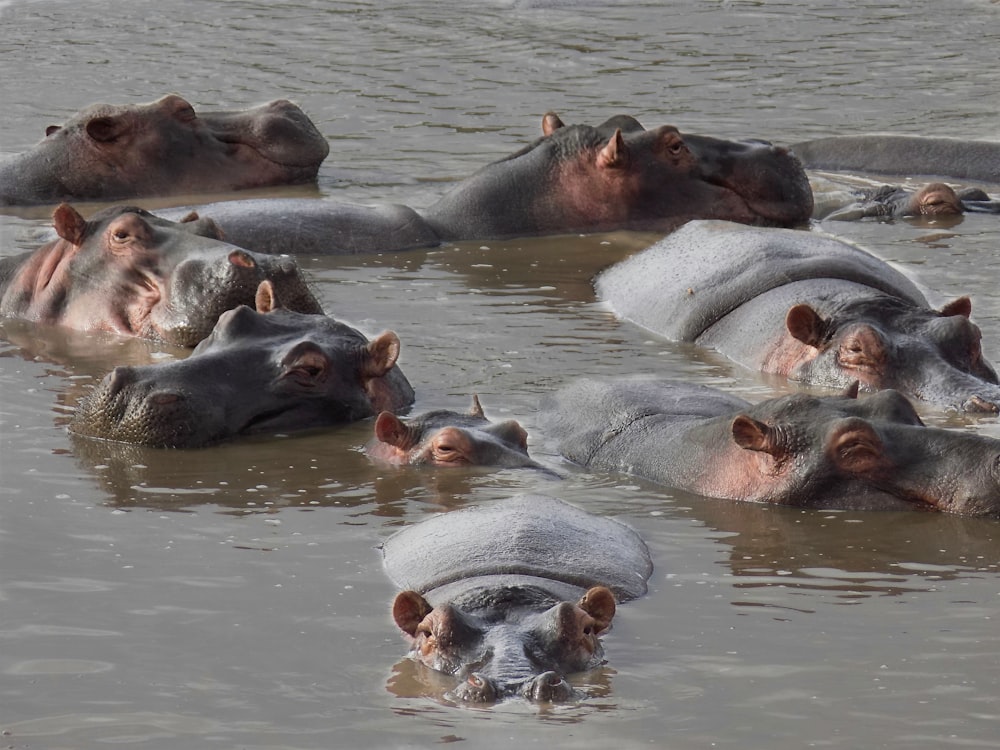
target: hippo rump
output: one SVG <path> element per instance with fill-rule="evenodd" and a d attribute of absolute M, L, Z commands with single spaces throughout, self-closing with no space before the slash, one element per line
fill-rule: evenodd
<path fill-rule="evenodd" d="M 876 134 L 828 137 L 794 144 L 792 149 L 805 167 L 811 169 L 871 174 L 936 177 L 957 180 L 1000 184 L 1000 142 L 966 140 L 949 138 Z"/>
<path fill-rule="evenodd" d="M 1000 440 L 970 433 L 924 426 L 908 400 L 897 391 L 885 390 L 858 400 L 856 385 L 840 396 L 818 397 L 799 393 L 753 404 L 708 387 L 662 380 L 579 380 L 546 398 L 540 415 L 559 451 L 572 461 L 593 470 L 626 473 L 708 497 L 826 509 L 939 511 L 974 516 L 1000 516 Z"/>
<path fill-rule="evenodd" d="M 541 468 L 527 453 L 527 432 L 516 420 L 495 423 L 487 419 L 477 396 L 473 396 L 471 409 L 465 413 L 448 410 L 435 410 L 405 420 L 388 411 L 379 414 L 374 425 L 375 436 L 365 448 L 369 456 L 379 461 L 394 465 L 429 465 L 437 467 L 455 467 L 486 466 L 502 468 Z"/>
<path fill-rule="evenodd" d="M 157 447 L 198 448 L 240 436 L 294 431 L 334 425 L 363 419 L 384 411 L 398 411 L 412 404 L 414 394 L 410 384 L 395 365 L 401 345 L 395 333 L 388 331 L 370 341 L 357 330 L 323 315 L 297 313 L 283 308 L 270 282 L 264 281 L 256 293 L 256 310 L 244 305 L 222 315 L 211 334 L 186 359 L 136 367 L 117 367 L 78 405 L 69 429 L 79 435 Z"/>
<path fill-rule="evenodd" d="M 944 183 L 937 182 L 926 184 L 916 189 L 898 185 L 886 185 L 848 190 L 837 193 L 814 194 L 815 204 L 812 218 L 839 221 L 847 221 L 868 218 L 890 219 L 921 216 L 935 218 L 961 215 L 965 213 L 1000 213 L 1000 200 L 993 199 L 979 188 L 962 188 L 957 190 Z"/>
<path fill-rule="evenodd" d="M 35 251 L 0 260 L 0 315 L 78 329 L 138 336 L 180 346 L 193 346 L 207 336 L 222 313 L 242 304 L 253 304 L 259 284 L 268 279 L 289 309 L 305 313 L 323 312 L 303 280 L 294 259 L 253 253 L 221 241 L 216 225 L 191 213 L 175 224 L 133 206 L 117 206 L 100 211 L 87 221 L 69 204 L 62 204 L 54 211 L 53 222 L 57 238 Z"/>
<path fill-rule="evenodd" d="M 668 338 L 714 348 L 742 365 L 804 383 L 841 388 L 858 379 L 865 390 L 894 388 L 909 396 L 947 409 L 998 412 L 1000 389 L 994 369 L 982 356 L 980 330 L 970 320 L 971 302 L 964 296 L 934 311 L 919 289 L 900 272 L 854 245 L 814 233 L 791 230 L 750 228 L 726 222 L 691 222 L 657 244 L 601 273 L 596 282 L 597 293 L 621 317 Z"/>
<path fill-rule="evenodd" d="M 242 111 L 196 112 L 192 105 L 178 95 L 168 95 L 153 103 L 141 105 L 95 104 L 81 111 L 61 126 L 49 126 L 44 139 L 32 149 L 0 163 L 0 205 L 26 205 L 78 201 L 111 201 L 137 197 L 208 193 L 313 181 L 330 148 L 326 140 L 300 108 L 283 99 Z"/>
<path fill-rule="evenodd" d="M 495 504 L 443 513 L 396 533 L 382 545 L 385 568 L 392 581 L 404 590 L 394 598 L 392 616 L 411 648 L 411 657 L 430 668 L 458 678 L 460 684 L 445 697 L 461 702 L 490 703 L 515 695 L 534 701 L 564 701 L 579 697 L 564 677 L 601 666 L 604 651 L 599 636 L 610 627 L 617 604 L 645 594 L 652 566 L 646 545 L 632 529 L 613 519 L 595 516 L 555 498 L 543 495 L 522 495 Z"/>

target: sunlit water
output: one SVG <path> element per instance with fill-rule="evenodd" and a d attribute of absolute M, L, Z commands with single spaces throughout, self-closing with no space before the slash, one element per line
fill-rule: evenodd
<path fill-rule="evenodd" d="M 372 431 L 370 422 L 321 433 L 252 440 L 194 452 L 145 450 L 70 438 L 64 426 L 79 395 L 113 365 L 183 355 L 140 342 L 0 322 L 0 729 L 10 747 L 273 748 L 422 747 L 464 740 L 484 746 L 732 748 L 995 748 L 1000 740 L 1000 527 L 996 522 L 921 514 L 825 513 L 735 505 L 671 492 L 630 478 L 591 475 L 557 460 L 535 415 L 539 396 L 576 376 L 658 372 L 760 398 L 788 390 L 698 349 L 670 344 L 612 318 L 590 290 L 593 273 L 655 239 L 621 233 L 599 237 L 484 243 L 368 258 L 301 258 L 326 310 L 372 334 L 391 327 L 403 340 L 402 367 L 418 391 L 417 409 L 464 408 L 477 392 L 489 417 L 522 420 L 534 455 L 565 476 L 559 481 L 531 472 L 434 472 L 373 467 L 359 450 Z M 886 4 L 703 2 L 628 4 L 609 2 L 384 3 L 282 2 L 37 2 L 0 2 L 0 153 L 19 153 L 80 107 L 97 101 L 146 102 L 174 90 L 200 106 L 241 107 L 284 95 L 302 104 L 332 144 L 319 182 L 323 198 L 427 206 L 456 179 L 536 138 L 542 113 L 556 109 L 567 122 L 598 122 L 621 111 L 693 132 L 791 142 L 821 135 L 875 131 L 998 138 L 1000 6 L 990 2 Z M 394 590 L 382 571 L 376 545 L 400 526 L 433 513 L 526 491 L 546 492 L 632 523 L 648 542 L 656 565 L 647 597 L 622 606 L 606 642 L 608 667 L 576 679 L 591 697 L 578 705 L 539 709 L 516 701 L 487 709 L 457 708 L 438 699 L 451 685 L 403 659 L 404 647 L 387 613 Z M 995 217 L 971 216 L 951 225 L 911 222 L 826 225 L 913 273 L 938 302 L 969 293 L 988 357 L 1000 359 L 999 227 Z M 0 216 L 3 254 L 27 250 L 48 209 Z M 1000 437 L 995 418 L 965 419 L 927 411 L 926 421 Z"/>

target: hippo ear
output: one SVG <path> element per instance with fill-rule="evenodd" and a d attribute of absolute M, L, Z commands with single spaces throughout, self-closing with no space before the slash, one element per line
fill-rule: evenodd
<path fill-rule="evenodd" d="M 472 399 L 472 403 L 468 415 L 473 417 L 484 418 L 485 420 L 485 414 L 480 402 L 477 394 L 473 394 Z"/>
<path fill-rule="evenodd" d="M 395 597 L 392 608 L 393 619 L 399 628 L 407 635 L 414 637 L 420 624 L 433 609 L 427 601 L 417 592 L 409 590 L 401 592 Z"/>
<path fill-rule="evenodd" d="M 51 125 L 46 128 L 45 132 L 46 138 L 62 130 L 62 127 L 57 125 Z"/>
<path fill-rule="evenodd" d="M 527 452 L 527 441 L 528 435 L 525 429 L 515 420 L 507 420 L 494 426 L 490 431 L 497 437 L 506 443 L 518 446 L 522 451 Z"/>
<path fill-rule="evenodd" d="M 815 348 L 819 348 L 825 336 L 828 325 L 812 307 L 805 303 L 792 306 L 786 315 L 785 325 L 791 336 L 802 343 Z"/>
<path fill-rule="evenodd" d="M 362 376 L 370 378 L 380 377 L 384 375 L 396 364 L 400 351 L 400 342 L 397 335 L 391 331 L 387 331 L 374 339 L 365 347 L 362 364 Z"/>
<path fill-rule="evenodd" d="M 847 419 L 842 421 L 832 430 L 827 443 L 827 455 L 831 456 L 838 467 L 847 472 L 855 474 L 868 474 L 883 465 L 884 450 L 881 439 L 871 425 L 860 419 Z"/>
<path fill-rule="evenodd" d="M 940 317 L 950 317 L 960 315 L 966 318 L 970 318 L 972 306 L 969 296 L 962 296 L 948 303 L 942 307 L 939 313 Z"/>
<path fill-rule="evenodd" d="M 598 152 L 597 159 L 597 167 L 605 169 L 623 169 L 628 166 L 629 160 L 629 153 L 623 137 L 621 129 L 617 128 L 607 144 Z"/>
<path fill-rule="evenodd" d="M 557 130 L 565 127 L 564 123 L 556 113 L 550 111 L 543 116 L 542 123 L 542 131 L 544 136 L 549 136 Z"/>
<path fill-rule="evenodd" d="M 412 432 L 408 426 L 394 414 L 388 411 L 382 411 L 376 419 L 374 427 L 375 435 L 379 441 L 403 450 L 408 450 L 413 447 L 414 441 Z"/>
<path fill-rule="evenodd" d="M 80 246 L 83 242 L 88 224 L 81 214 L 68 204 L 62 203 L 55 210 L 53 214 L 53 226 L 60 237 L 75 246 Z"/>
<path fill-rule="evenodd" d="M 848 399 L 857 399 L 859 394 L 860 382 L 859 380 L 854 380 L 841 394 L 842 397 Z"/>
<path fill-rule="evenodd" d="M 265 314 L 282 307 L 278 299 L 273 285 L 270 280 L 266 279 L 260 282 L 255 295 L 255 307 L 257 312 Z"/>
<path fill-rule="evenodd" d="M 784 453 L 777 438 L 775 430 L 766 424 L 756 420 L 749 416 L 741 414 L 735 417 L 731 425 L 731 430 L 734 440 L 739 447 L 748 450 L 767 453 L 773 456 L 778 457 Z"/>
<path fill-rule="evenodd" d="M 86 123 L 85 129 L 89 137 L 98 142 L 105 143 L 109 143 L 116 140 L 127 131 L 128 126 L 124 119 L 119 117 L 105 116 L 93 118 Z"/>
<path fill-rule="evenodd" d="M 607 630 L 610 626 L 616 611 L 616 605 L 614 595 L 606 586 L 596 586 L 589 589 L 578 602 L 577 606 L 583 610 L 595 620 L 598 634 Z"/>

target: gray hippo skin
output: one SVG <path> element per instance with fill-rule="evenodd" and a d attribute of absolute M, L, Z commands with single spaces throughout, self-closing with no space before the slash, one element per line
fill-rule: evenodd
<path fill-rule="evenodd" d="M 487 466 L 501 468 L 541 468 L 527 453 L 527 431 L 515 420 L 494 423 L 487 419 L 478 398 L 473 396 L 472 408 L 466 413 L 444 410 L 432 411 L 404 420 L 389 411 L 380 413 L 374 424 L 375 436 L 365 448 L 368 455 L 379 461 L 395 465 L 431 465 L 437 467 Z"/>
<path fill-rule="evenodd" d="M 830 194 L 814 195 L 815 203 L 813 218 L 840 221 L 857 220 L 870 217 L 884 219 L 925 216 L 933 218 L 938 217 L 958 216 L 967 213 L 1000 213 L 1000 201 L 993 199 L 979 188 L 963 188 L 956 190 L 944 183 L 929 183 L 917 189 L 894 185 L 886 185 L 870 188 L 861 188 Z"/>
<path fill-rule="evenodd" d="M 830 137 L 794 144 L 791 148 L 806 168 L 867 174 L 940 177 L 961 181 L 1000 183 L 1000 142 L 974 141 L 946 138 L 892 135 L 855 135 Z"/>
<path fill-rule="evenodd" d="M 313 181 L 330 148 L 326 140 L 298 106 L 281 99 L 244 111 L 196 112 L 187 101 L 176 95 L 170 95 L 146 105 L 91 105 L 60 126 L 49 126 L 45 139 L 30 150 L 0 162 L 0 205 L 27 205 L 77 201 L 111 201 L 144 196 L 161 196 L 219 192 Z"/>
<path fill-rule="evenodd" d="M 896 389 L 907 395 L 946 409 L 996 412 L 1000 403 L 1000 389 L 994 369 L 982 355 L 980 330 L 969 319 L 972 303 L 964 296 L 935 311 L 912 281 L 882 261 L 853 245 L 811 232 L 750 228 L 726 222 L 692 222 L 648 249 L 603 272 L 596 281 L 597 292 L 619 316 L 666 337 L 714 348 L 746 367 L 805 383 L 843 388 L 857 379 L 864 390 Z"/>
<path fill-rule="evenodd" d="M 617 604 L 645 594 L 652 566 L 647 548 L 635 531 L 612 519 L 596 516 L 546 495 L 522 495 L 490 505 L 443 513 L 396 533 L 383 544 L 384 566 L 391 580 L 404 590 L 394 598 L 393 617 L 411 648 L 411 657 L 428 667 L 461 680 L 447 697 L 460 702 L 491 703 L 513 695 L 536 701 L 564 701 L 579 697 L 564 676 L 593 669 L 603 663 L 603 649 L 599 636 L 610 627 Z"/>
<path fill-rule="evenodd" d="M 821 397 L 798 394 L 771 399 L 755 405 L 708 387 L 661 380 L 580 380 L 545 399 L 540 417 L 563 456 L 592 470 L 627 473 L 708 497 L 827 509 L 940 511 L 973 516 L 1000 516 L 1000 440 L 959 431 L 925 427 L 907 399 L 892 389 L 858 399 L 856 385 L 841 396 Z"/>
<path fill-rule="evenodd" d="M 222 315 L 211 335 L 199 344 L 187 359 L 144 366 L 115 368 L 78 406 L 69 429 L 80 435 L 156 447 L 197 448 L 241 436 L 293 431 L 335 425 L 370 417 L 384 410 L 399 411 L 413 402 L 413 388 L 395 365 L 401 345 L 394 332 L 385 332 L 371 341 L 354 329 L 323 315 L 295 313 L 281 307 L 270 282 L 262 282 L 257 293 L 256 310 L 243 305 Z"/>
<path fill-rule="evenodd" d="M 301 276 L 294 258 L 257 254 L 220 241 L 218 229 L 212 222 L 190 214 L 175 224 L 133 206 L 118 206 L 103 210 L 86 220 L 69 204 L 62 204 L 54 211 L 53 222 L 57 238 L 35 251 L 0 259 L 0 315 L 91 331 L 104 331 L 147 338 L 191 348 L 209 334 L 222 313 L 243 304 L 253 304 L 260 282 L 269 279 L 289 309 L 306 313 L 323 312 Z"/>

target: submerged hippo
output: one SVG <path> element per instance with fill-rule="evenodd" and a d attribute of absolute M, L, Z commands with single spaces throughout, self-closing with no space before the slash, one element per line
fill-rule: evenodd
<path fill-rule="evenodd" d="M 753 404 L 711 388 L 663 380 L 580 380 L 547 397 L 540 415 L 563 456 L 593 470 L 623 472 L 709 497 L 807 507 L 870 510 L 929 510 L 976 516 L 1000 516 L 1000 440 L 970 433 L 924 426 L 907 398 L 890 389 L 858 400 L 856 384 L 840 397 L 816 397 L 799 393 Z"/>
<path fill-rule="evenodd" d="M 967 212 L 990 213 L 1000 213 L 1000 203 L 978 188 L 964 188 L 957 190 L 944 183 L 929 183 L 917 189 L 894 185 L 887 185 L 843 191 L 838 195 L 827 194 L 817 198 L 813 216 L 818 219 L 846 221 L 871 217 L 880 218 L 915 217 L 919 216 L 934 217 L 958 216 Z"/>
<path fill-rule="evenodd" d="M 410 384 L 395 365 L 401 348 L 398 337 L 390 330 L 370 341 L 357 330 L 323 315 L 298 313 L 282 308 L 270 282 L 263 282 L 257 293 L 256 310 L 243 305 L 222 315 L 211 335 L 199 344 L 187 359 L 137 367 L 117 367 L 78 405 L 69 429 L 80 435 L 158 447 L 197 448 L 239 436 L 292 431 L 334 425 L 373 416 L 382 410 L 397 411 L 412 403 L 414 394 Z"/>
<path fill-rule="evenodd" d="M 0 163 L 0 205 L 24 205 L 78 201 L 109 201 L 138 197 L 218 192 L 312 181 L 330 146 L 300 107 L 282 99 L 243 111 L 195 112 L 194 107 L 178 95 L 168 95 L 148 105 L 95 105 L 85 108 L 61 126 L 49 126 L 45 139 L 30 150 Z"/>
<path fill-rule="evenodd" d="M 309 291 L 293 258 L 255 254 L 221 241 L 215 224 L 192 213 L 176 224 L 132 206 L 118 206 L 106 209 L 86 220 L 71 206 L 61 203 L 52 216 L 57 239 L 34 251 L 0 260 L 0 314 L 82 330 L 105 331 L 148 338 L 180 346 L 193 346 L 207 336 L 222 313 L 242 304 L 253 304 L 259 283 L 268 279 L 289 309 L 307 313 L 321 313 L 320 305 Z"/>
<path fill-rule="evenodd" d="M 712 347 L 745 366 L 805 383 L 843 388 L 857 379 L 865 390 L 893 388 L 915 398 L 949 409 L 996 412 L 1000 409 L 1000 388 L 995 370 L 981 354 L 981 331 L 970 321 L 971 301 L 964 296 L 935 311 L 918 288 L 899 271 L 855 246 L 813 233 L 790 230 L 749 228 L 726 222 L 691 222 L 652 247 L 608 269 L 596 279 L 597 292 L 619 316 L 666 337 Z"/>
<path fill-rule="evenodd" d="M 466 413 L 444 410 L 433 411 L 405 420 L 388 411 L 380 413 L 374 424 L 375 438 L 365 447 L 369 456 L 388 463 L 398 465 L 432 465 L 437 467 L 488 466 L 507 468 L 531 467 L 539 468 L 538 464 L 529 457 L 527 449 L 527 433 L 517 421 L 509 420 L 496 424 L 487 419 L 478 398 L 473 396 L 472 408 Z"/>
<path fill-rule="evenodd" d="M 892 135 L 855 135 L 824 138 L 795 144 L 792 148 L 806 168 L 857 173 L 915 176 L 932 176 L 981 182 L 1000 183 L 1000 142 L 976 141 L 946 138 Z"/>
<path fill-rule="evenodd" d="M 412 657 L 429 668 L 454 676 L 462 682 L 446 697 L 463 702 L 486 703 L 517 695 L 532 701 L 565 701 L 579 696 L 564 677 L 596 668 L 603 663 L 603 649 L 599 636 L 610 628 L 617 604 L 645 594 L 652 566 L 646 545 L 632 529 L 610 518 L 594 516 L 557 499 L 542 495 L 522 495 L 490 505 L 443 513 L 396 533 L 383 544 L 384 565 L 391 579 L 404 590 L 394 598 L 392 616 L 410 645 Z"/>

